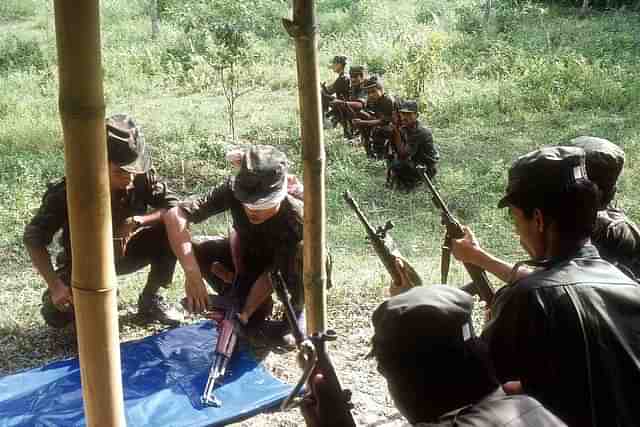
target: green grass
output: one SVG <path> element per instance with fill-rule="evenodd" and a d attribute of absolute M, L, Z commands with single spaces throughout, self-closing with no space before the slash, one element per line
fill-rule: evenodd
<path fill-rule="evenodd" d="M 432 128 L 443 159 L 435 182 L 456 216 L 472 227 L 484 246 L 513 262 L 525 258 L 506 215 L 495 207 L 504 189 L 508 166 L 519 155 L 543 145 L 559 144 L 583 133 L 605 137 L 623 146 L 628 160 L 620 185 L 619 203 L 633 218 L 640 219 L 640 205 L 633 188 L 639 178 L 640 108 L 640 30 L 637 11 L 596 12 L 580 19 L 575 9 L 524 2 L 517 6 L 503 4 L 494 14 L 486 30 L 478 1 L 460 0 L 446 2 L 407 0 L 363 0 L 356 2 L 325 0 L 320 5 L 320 58 L 323 65 L 336 53 L 345 53 L 355 61 L 384 72 L 388 92 L 399 96 L 411 95 L 418 82 L 423 82 L 421 120 Z M 64 174 L 61 128 L 57 106 L 57 73 L 52 8 L 45 3 L 8 1 L 0 7 L 0 200 L 1 305 L 0 329 L 21 336 L 39 337 L 44 328 L 37 309 L 43 284 L 33 272 L 21 242 L 23 227 L 37 208 L 47 182 Z M 142 124 L 157 168 L 183 196 L 204 191 L 231 172 L 223 154 L 231 142 L 226 123 L 223 98 L 217 86 L 202 91 L 201 79 L 210 78 L 205 67 L 184 72 L 180 57 L 188 54 L 181 29 L 168 17 L 162 23 L 160 37 L 152 41 L 144 2 L 103 1 L 102 34 L 107 113 L 128 111 Z M 439 215 L 423 189 L 409 195 L 390 192 L 383 187 L 385 173 L 383 164 L 365 159 L 363 149 L 342 143 L 338 130 L 325 132 L 327 167 L 327 235 L 335 260 L 333 301 L 345 302 L 361 288 L 375 298 L 382 298 L 387 276 L 364 237 L 363 229 L 341 199 L 348 188 L 376 225 L 390 219 L 395 223 L 393 235 L 405 256 L 410 259 L 427 283 L 439 281 L 439 259 L 443 233 Z M 290 155 L 295 173 L 302 174 L 294 45 L 274 18 L 269 38 L 257 38 L 261 59 L 255 66 L 262 79 L 257 89 L 240 98 L 237 114 L 239 143 L 276 144 Z M 145 272 L 121 278 L 123 306 L 134 306 Z M 230 218 L 222 216 L 195 228 L 195 233 L 225 232 Z M 461 267 L 454 262 L 450 282 L 460 284 L 468 280 Z M 176 300 L 182 296 L 182 275 L 179 271 L 169 297 Z M 145 332 L 124 324 L 123 338 L 132 338 Z M 324 67 L 320 70 L 323 80 L 332 80 L 333 74 Z M 28 345 L 17 344 L 13 349 L 26 350 Z"/>

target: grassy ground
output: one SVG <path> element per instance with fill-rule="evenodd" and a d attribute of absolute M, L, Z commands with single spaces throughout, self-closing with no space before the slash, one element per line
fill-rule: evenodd
<path fill-rule="evenodd" d="M 422 120 L 431 127 L 443 158 L 436 184 L 455 214 L 474 229 L 484 246 L 512 261 L 524 258 L 506 215 L 494 208 L 504 188 L 508 166 L 516 156 L 543 145 L 558 144 L 585 133 L 608 138 L 624 147 L 628 160 L 619 187 L 619 203 L 634 218 L 640 218 L 640 203 L 633 191 L 639 175 L 640 109 L 640 30 L 637 13 L 630 10 L 595 12 L 580 19 L 575 10 L 535 3 L 502 4 L 485 23 L 481 6 L 472 0 L 450 1 L 447 8 L 435 0 L 359 1 L 320 1 L 321 57 L 323 61 L 340 52 L 384 74 L 389 93 L 410 97 L 420 90 Z M 37 208 L 47 182 L 64 174 L 61 131 L 57 106 L 57 76 L 52 6 L 47 3 L 10 0 L 0 5 L 0 201 L 0 308 L 0 375 L 73 354 L 75 350 L 67 335 L 49 332 L 38 314 L 42 284 L 32 269 L 20 240 L 23 227 Z M 122 16 L 123 0 L 103 1 L 103 56 L 107 113 L 129 111 L 143 126 L 157 168 L 182 196 L 204 191 L 230 171 L 222 153 L 232 143 L 226 124 L 223 98 L 216 87 L 202 88 L 203 70 L 185 73 L 169 54 L 179 47 L 183 31 L 168 17 L 162 23 L 160 37 L 152 41 L 143 1 L 126 2 L 127 15 Z M 369 312 L 383 299 L 387 276 L 365 239 L 361 226 L 341 199 L 348 188 L 376 225 L 393 219 L 395 240 L 428 284 L 439 278 L 439 249 L 443 232 L 438 215 L 423 189 L 407 195 L 384 190 L 384 165 L 366 159 L 363 149 L 342 143 L 339 131 L 326 131 L 328 238 L 335 261 L 334 284 L 329 301 L 333 324 L 346 338 L 336 346 L 347 384 L 359 386 L 355 366 L 362 362 L 355 350 L 367 345 Z M 241 98 L 237 113 L 240 142 L 275 144 L 288 153 L 296 172 L 301 173 L 293 44 L 282 34 L 260 40 L 262 85 Z M 136 323 L 135 304 L 145 271 L 121 278 L 121 340 L 139 338 L 159 329 Z M 226 231 L 230 219 L 222 215 L 196 228 L 196 233 L 212 234 Z M 168 298 L 176 300 L 182 296 L 182 273 L 178 271 Z M 449 281 L 460 285 L 467 279 L 459 265 L 454 265 Z M 382 399 L 380 412 L 388 416 L 391 403 Z M 369 392 L 365 390 L 354 398 L 363 403 Z M 322 79 L 332 79 L 330 71 L 321 69 Z M 372 420 L 363 408 L 361 421 Z M 295 425 L 295 421 L 282 421 L 281 425 Z"/>

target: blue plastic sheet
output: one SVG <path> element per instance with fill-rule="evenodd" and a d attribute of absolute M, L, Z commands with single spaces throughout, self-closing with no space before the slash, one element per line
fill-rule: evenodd
<path fill-rule="evenodd" d="M 217 332 L 210 321 L 175 329 L 134 342 L 121 344 L 121 352 L 126 419 L 128 426 L 163 427 L 194 427 L 222 425 L 248 417 L 280 403 L 292 388 L 273 377 L 243 348 L 236 351 L 229 364 L 224 383 L 214 391 L 224 404 L 220 408 L 204 407 L 200 404 L 200 397 L 206 382 Z M 30 426 L 85 426 L 79 363 L 77 357 L 16 374 L 0 378 L 0 427 Z"/>

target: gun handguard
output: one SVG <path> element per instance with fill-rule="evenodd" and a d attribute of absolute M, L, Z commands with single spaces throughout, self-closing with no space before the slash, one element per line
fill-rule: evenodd
<path fill-rule="evenodd" d="M 432 200 L 437 207 L 442 211 L 442 220 L 447 229 L 447 233 L 451 239 L 459 239 L 464 237 L 464 230 L 462 226 L 456 218 L 451 213 L 427 174 L 423 169 L 420 173 L 433 196 Z M 491 286 L 485 271 L 474 264 L 467 263 L 463 263 L 472 280 L 472 286 L 466 286 L 461 288 L 472 294 L 477 294 L 489 307 L 493 302 L 495 294 Z"/>

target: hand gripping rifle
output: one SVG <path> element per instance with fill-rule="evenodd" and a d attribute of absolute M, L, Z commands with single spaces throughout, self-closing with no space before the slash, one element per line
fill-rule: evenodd
<path fill-rule="evenodd" d="M 217 323 L 218 337 L 206 384 L 201 399 L 201 405 L 219 407 L 223 404 L 213 393 L 214 388 L 221 383 L 225 375 L 228 363 L 236 347 L 238 331 L 240 327 L 237 317 L 238 311 L 238 300 L 232 296 L 230 297 L 209 295 L 208 316 Z M 237 284 L 234 280 L 232 290 L 232 294 Z"/>
<path fill-rule="evenodd" d="M 351 402 L 351 392 L 342 388 L 326 349 L 326 342 L 337 340 L 337 333 L 330 329 L 325 332 L 315 333 L 310 336 L 304 336 L 297 323 L 284 280 L 280 272 L 272 274 L 272 285 L 278 297 L 285 307 L 285 312 L 299 351 L 299 360 L 303 368 L 303 374 L 296 386 L 282 404 L 281 409 L 286 410 L 299 405 L 308 427 L 356 427 L 351 411 L 353 406 Z M 303 397 L 298 397 L 305 383 L 307 388 Z"/>
<path fill-rule="evenodd" d="M 442 222 L 446 229 L 444 243 L 442 248 L 441 267 L 441 282 L 446 285 L 449 270 L 451 253 L 451 243 L 452 239 L 459 239 L 464 237 L 464 231 L 461 224 L 451 213 L 433 184 L 426 172 L 425 168 L 419 168 L 420 175 L 422 176 L 432 194 L 432 199 L 434 203 L 442 212 Z M 489 307 L 493 303 L 494 293 L 485 271 L 475 265 L 468 263 L 463 263 L 473 282 L 460 288 L 473 295 L 478 295 Z"/>
<path fill-rule="evenodd" d="M 402 256 L 397 248 L 393 239 L 387 232 L 393 228 L 393 222 L 387 221 L 385 225 L 374 229 L 364 214 L 359 207 L 358 203 L 353 199 L 349 191 L 346 191 L 343 195 L 344 199 L 356 214 L 365 228 L 368 238 L 373 246 L 376 253 L 391 276 L 393 281 L 392 289 L 402 286 L 402 279 L 396 265 L 396 258 L 402 259 L 409 281 L 406 285 L 410 287 L 422 285 L 422 281 L 420 277 L 413 267 Z"/>

